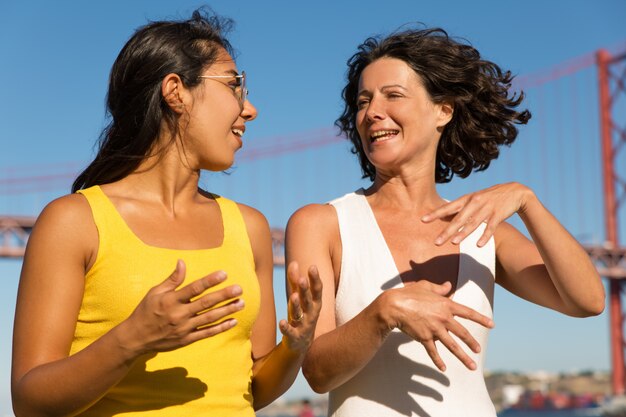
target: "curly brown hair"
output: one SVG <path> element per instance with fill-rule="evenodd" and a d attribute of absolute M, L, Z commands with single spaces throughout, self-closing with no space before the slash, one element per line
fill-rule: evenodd
<path fill-rule="evenodd" d="M 358 155 L 364 178 L 368 177 L 373 181 L 377 170 L 366 157 L 356 126 L 358 83 L 362 72 L 369 64 L 383 57 L 400 59 L 412 68 L 422 81 L 433 103 L 453 103 L 454 113 L 452 119 L 445 127 L 438 145 L 436 159 L 435 182 L 440 183 L 449 182 L 455 174 L 463 178 L 469 176 L 473 170 L 480 171 L 486 169 L 499 154 L 499 146 L 512 144 L 518 133 L 517 124 L 526 124 L 532 115 L 528 110 L 518 111 L 514 110 L 524 99 L 523 91 L 518 94 L 509 92 L 513 78 L 510 71 L 503 72 L 495 63 L 482 59 L 478 51 L 473 47 L 450 38 L 445 30 L 439 28 L 403 30 L 384 37 L 369 37 L 358 48 L 358 52 L 348 60 L 347 84 L 343 90 L 344 110 L 335 123 L 353 144 L 352 153 Z"/>

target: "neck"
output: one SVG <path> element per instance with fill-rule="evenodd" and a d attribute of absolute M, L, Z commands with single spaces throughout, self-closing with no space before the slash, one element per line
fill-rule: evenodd
<path fill-rule="evenodd" d="M 166 147 L 163 151 L 145 159 L 134 172 L 120 181 L 124 186 L 135 198 L 147 200 L 161 205 L 168 211 L 174 214 L 177 206 L 184 204 L 196 198 L 198 194 L 198 189 L 200 170 L 192 169 L 185 159 L 184 153 L 180 152 L 176 145 Z"/>
<path fill-rule="evenodd" d="M 432 169 L 424 168 L 426 169 L 417 169 L 396 173 L 377 172 L 373 185 L 366 191 L 373 203 L 382 207 L 392 207 L 399 210 L 424 213 L 428 212 L 441 205 L 444 201 L 437 192 L 436 185 L 434 179 L 434 173 Z"/>

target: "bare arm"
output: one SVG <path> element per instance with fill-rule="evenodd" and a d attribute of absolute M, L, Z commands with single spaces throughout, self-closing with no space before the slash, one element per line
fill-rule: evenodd
<path fill-rule="evenodd" d="M 529 301 L 561 312 L 570 316 L 583 317 L 600 314 L 604 308 L 605 291 L 597 272 L 589 257 L 581 246 L 540 202 L 533 193 L 519 214 L 533 239 L 533 243 L 509 224 L 502 224 L 496 231 L 498 270 L 498 283 L 511 292 Z"/>
<path fill-rule="evenodd" d="M 596 270 L 583 248 L 541 203 L 530 189 L 518 183 L 509 183 L 496 186 L 464 196 L 441 207 L 431 214 L 425 221 L 454 214 L 455 218 L 441 236 L 441 242 L 451 239 L 455 242 L 459 242 L 483 222 L 488 223 L 484 234 L 477 243 L 481 246 L 495 233 L 497 261 L 497 282 L 511 292 L 534 303 L 574 316 L 582 317 L 600 314 L 604 308 L 604 289 Z M 529 240 L 511 226 L 502 222 L 517 211 L 534 241 Z"/>
<path fill-rule="evenodd" d="M 335 318 L 335 293 L 341 258 L 340 240 L 336 214 L 332 206 L 311 205 L 301 209 L 294 214 L 288 223 L 286 247 L 288 261 L 296 260 L 303 267 L 316 264 L 323 283 L 323 303 L 315 334 L 315 340 L 308 352 L 303 367 L 303 373 L 315 392 L 326 392 L 341 385 L 353 377 L 371 360 L 393 328 L 400 328 L 410 336 L 424 344 L 434 363 L 441 369 L 446 369 L 433 342 L 438 339 L 471 369 L 475 368 L 475 364 L 453 339 L 448 332 L 456 333 L 475 352 L 481 348 L 467 331 L 454 319 L 455 315 L 466 317 L 487 326 L 492 326 L 491 320 L 444 297 L 451 289 L 450 284 L 438 285 L 426 282 L 408 285 L 403 288 L 385 291 L 374 301 L 352 319 L 337 328 Z M 353 348 L 358 343 L 358 349 Z"/>
<path fill-rule="evenodd" d="M 239 309 L 235 303 L 197 315 L 198 311 L 230 298 L 237 292 L 231 287 L 203 296 L 189 304 L 189 299 L 224 279 L 223 274 L 213 274 L 176 291 L 184 278 L 184 264 L 179 263 L 175 271 L 160 285 L 152 289 L 130 317 L 79 353 L 69 356 L 70 349 L 83 294 L 85 273 L 92 264 L 97 252 L 97 232 L 86 200 L 81 195 L 70 195 L 51 203 L 40 216 L 29 240 L 20 281 L 14 327 L 12 374 L 12 399 L 16 416 L 67 416 L 76 414 L 92 405 L 125 375 L 136 358 L 146 352 L 173 349 L 231 328 L 235 324 L 230 321 L 202 330 L 195 330 L 199 325 L 210 323 Z"/>
<path fill-rule="evenodd" d="M 304 269 L 310 265 L 316 265 L 323 284 L 322 307 L 315 333 L 315 341 L 307 353 L 302 372 L 315 392 L 325 392 L 344 383 L 365 366 L 374 355 L 384 340 L 388 330 L 377 318 L 374 309 L 362 313 L 355 319 L 338 329 L 335 324 L 335 294 L 336 290 L 335 279 L 336 274 L 331 252 L 333 243 L 339 241 L 339 232 L 335 213 L 331 206 L 311 205 L 298 210 L 289 221 L 286 234 L 286 262 L 297 261 Z M 360 349 L 354 349 L 354 340 L 359 340 Z"/>
<path fill-rule="evenodd" d="M 239 205 L 245 220 L 253 251 L 256 271 L 261 291 L 261 306 L 259 314 L 252 331 L 253 377 L 252 386 L 255 409 L 263 408 L 284 393 L 293 383 L 301 366 L 304 355 L 311 342 L 320 307 L 321 283 L 314 268 L 310 271 L 307 278 L 302 276 L 296 264 L 290 265 L 288 269 L 291 284 L 289 293 L 288 312 L 291 317 L 291 321 L 281 320 L 279 325 L 283 336 L 282 341 L 276 345 L 276 320 L 272 282 L 273 262 L 269 227 L 263 215 L 252 208 Z"/>

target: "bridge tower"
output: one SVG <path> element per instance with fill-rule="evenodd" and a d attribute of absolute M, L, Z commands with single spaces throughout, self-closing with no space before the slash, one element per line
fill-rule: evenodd
<path fill-rule="evenodd" d="M 618 164 L 620 153 L 625 154 L 626 138 L 626 126 L 624 116 L 626 93 L 626 51 L 614 57 L 607 50 L 599 50 L 596 55 L 598 68 L 602 154 L 604 206 L 606 238 L 604 248 L 594 248 L 604 252 L 604 271 L 599 267 L 599 272 L 609 280 L 609 298 L 608 302 L 610 325 L 612 372 L 612 388 L 615 395 L 625 395 L 624 330 L 624 315 L 622 305 L 624 283 L 626 279 L 626 248 L 619 247 L 618 222 L 620 208 L 626 201 L 626 177 L 624 173 L 624 163 Z M 618 112 L 622 118 L 618 121 Z M 621 172 L 617 169 L 621 166 Z"/>

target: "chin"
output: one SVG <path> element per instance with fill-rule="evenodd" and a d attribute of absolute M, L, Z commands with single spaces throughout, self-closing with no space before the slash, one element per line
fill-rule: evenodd
<path fill-rule="evenodd" d="M 215 172 L 219 172 L 224 171 L 231 168 L 234 164 L 234 159 L 229 160 L 231 161 L 212 161 L 203 165 L 202 169 L 209 171 Z"/>

